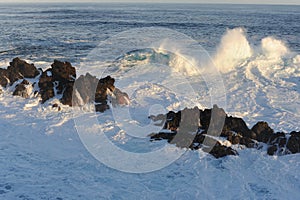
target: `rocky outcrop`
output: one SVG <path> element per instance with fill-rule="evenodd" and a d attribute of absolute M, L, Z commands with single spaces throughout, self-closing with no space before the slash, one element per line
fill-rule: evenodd
<path fill-rule="evenodd" d="M 20 96 L 24 98 L 29 98 L 29 94 L 27 88 L 28 86 L 29 88 L 30 84 L 25 78 L 21 83 L 17 84 L 13 93 L 14 96 Z"/>
<path fill-rule="evenodd" d="M 41 103 L 44 103 L 57 95 L 61 95 L 60 102 L 65 105 L 74 106 L 83 105 L 89 103 L 94 103 L 97 112 L 103 112 L 109 108 L 108 103 L 108 95 L 112 96 L 113 105 L 127 105 L 129 102 L 129 98 L 127 94 L 118 89 L 114 85 L 115 79 L 109 76 L 99 79 L 89 74 L 83 75 L 76 80 L 76 69 L 68 62 L 62 62 L 55 59 L 53 63 L 50 68 L 49 68 L 44 71 L 41 69 L 38 70 L 33 64 L 29 64 L 23 60 L 15 57 L 7 69 L 0 68 L 0 83 L 2 87 L 6 87 L 21 79 L 24 79 L 22 82 L 16 85 L 13 94 L 21 97 L 28 98 L 27 88 L 32 84 L 33 85 L 37 83 L 39 90 L 34 92 L 38 92 L 41 98 Z M 37 82 L 31 83 L 24 78 L 34 78 L 40 74 L 37 80 L 33 80 Z"/>
<path fill-rule="evenodd" d="M 108 109 L 109 109 L 108 102 L 108 95 L 114 94 L 115 90 L 121 92 L 119 89 L 115 88 L 114 84 L 115 80 L 112 77 L 108 76 L 104 78 L 100 79 L 97 78 L 88 73 L 85 75 L 81 75 L 76 81 L 74 87 L 76 95 L 74 97 L 73 102 L 78 106 L 84 105 L 90 103 L 95 103 L 95 110 L 98 112 L 103 112 Z"/>
<path fill-rule="evenodd" d="M 52 70 L 50 69 L 45 70 L 47 71 L 42 72 L 42 73 L 39 80 L 38 84 L 39 88 L 39 92 L 41 96 L 42 102 L 43 103 L 44 103 L 48 100 L 54 97 L 55 95 L 54 90 L 54 86 L 52 74 Z"/>
<path fill-rule="evenodd" d="M 229 155 L 237 155 L 236 151 L 230 147 L 224 145 L 216 138 L 224 138 L 233 145 L 243 145 L 249 148 L 259 148 L 261 143 L 268 144 L 267 153 L 270 155 L 283 155 L 293 153 L 300 153 L 300 132 L 293 132 L 289 134 L 281 132 L 275 133 L 269 126 L 267 122 L 258 122 L 250 130 L 243 119 L 227 115 L 222 108 L 218 108 L 216 105 L 211 109 L 201 110 L 197 108 L 191 109 L 185 109 L 176 113 L 171 111 L 164 116 L 164 128 L 172 132 L 165 132 L 165 130 L 159 133 L 154 133 L 150 135 L 151 141 L 159 140 L 163 139 L 179 147 L 186 147 L 192 149 L 201 149 L 211 154 L 217 158 Z M 180 131 L 182 126 L 189 126 L 193 128 L 185 133 L 178 137 Z M 194 121 L 198 117 L 200 124 L 198 127 L 189 125 L 190 121 Z M 193 112 L 199 113 L 198 116 L 194 114 L 182 115 L 189 110 L 193 110 Z M 152 121 L 156 121 L 156 117 L 151 116 Z M 159 119 L 163 119 L 162 115 L 158 115 Z M 215 127 L 221 126 L 220 130 Z"/>
<path fill-rule="evenodd" d="M 14 58 L 12 62 L 10 62 L 10 66 L 7 68 L 8 72 L 12 73 L 13 74 L 18 74 L 22 76 L 22 78 L 35 78 L 38 74 L 39 76 L 39 72 L 37 69 L 34 65 L 35 64 L 29 64 L 25 61 L 18 58 Z M 13 83 L 14 77 L 11 77 L 11 83 Z M 16 77 L 18 77 L 17 75 Z"/>
<path fill-rule="evenodd" d="M 39 71 L 37 69 L 33 64 L 29 64 L 25 61 L 18 58 L 14 58 L 13 60 L 7 68 L 8 69 L 0 69 L 0 84 L 2 87 L 6 87 L 8 84 L 11 85 L 17 81 L 21 79 L 28 78 L 34 78 L 39 75 Z"/>
<path fill-rule="evenodd" d="M 2 87 L 6 87 L 8 84 L 10 82 L 8 77 L 9 77 L 7 70 L 8 69 L 4 69 L 0 68 L 0 84 Z"/>
<path fill-rule="evenodd" d="M 244 120 L 236 117 L 228 116 L 223 109 L 215 105 L 210 109 L 201 110 L 196 107 L 192 109 L 185 109 L 178 112 L 171 111 L 165 115 L 161 114 L 157 116 L 149 116 L 155 122 L 160 120 L 159 126 L 163 126 L 163 130 L 158 133 L 153 133 L 150 135 L 151 141 L 160 140 L 166 140 L 180 148 L 188 148 L 194 150 L 201 149 L 217 158 L 223 157 L 229 155 L 238 155 L 237 151 L 223 141 L 225 139 L 233 145 L 243 145 L 248 148 L 260 148 L 262 143 L 267 145 L 267 153 L 270 155 L 280 155 L 300 153 L 300 132 L 292 132 L 289 134 L 281 132 L 275 133 L 273 129 L 269 127 L 268 122 L 259 122 L 249 129 Z M 29 64 L 25 61 L 18 58 L 15 58 L 6 69 L 0 68 L 0 85 L 3 87 L 11 86 L 15 83 L 13 95 L 28 98 L 36 83 L 39 89 L 33 92 L 40 94 L 42 104 L 57 95 L 61 97 L 60 102 L 65 105 L 74 106 L 82 106 L 86 104 L 94 104 L 96 112 L 103 112 L 109 108 L 109 102 L 114 106 L 127 105 L 130 103 L 128 95 L 114 86 L 115 79 L 109 76 L 100 79 L 88 73 L 76 79 L 76 69 L 68 62 L 63 62 L 55 60 L 51 67 L 44 71 L 36 68 L 33 64 Z M 56 103 L 53 106 L 54 109 L 61 110 L 61 106 Z"/>
<path fill-rule="evenodd" d="M 62 62 L 54 59 L 54 63 L 50 66 L 52 67 L 43 72 L 40 78 L 38 84 L 40 89 L 40 93 L 42 100 L 42 104 L 51 98 L 52 98 L 57 94 L 63 94 L 61 100 L 62 103 L 66 105 L 72 106 L 72 95 L 74 83 L 76 79 L 76 71 L 74 67 L 68 62 Z"/>

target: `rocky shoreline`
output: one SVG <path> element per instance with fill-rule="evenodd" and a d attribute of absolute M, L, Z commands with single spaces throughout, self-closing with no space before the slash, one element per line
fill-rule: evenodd
<path fill-rule="evenodd" d="M 272 155 L 282 155 L 300 153 L 300 132 L 294 131 L 290 133 L 276 132 L 270 128 L 267 122 L 259 122 L 249 129 L 243 119 L 235 117 L 228 116 L 223 109 L 215 105 L 212 109 L 208 109 L 202 110 L 196 107 L 192 109 L 187 109 L 177 112 L 170 112 L 165 115 L 149 116 L 154 121 L 161 120 L 164 125 L 163 131 L 149 135 L 151 141 L 160 140 L 166 140 L 170 143 L 174 144 L 180 148 L 188 148 L 193 150 L 202 149 L 217 158 L 223 157 L 229 155 L 238 155 L 238 152 L 231 147 L 231 145 L 241 145 L 248 148 L 255 148 L 260 149 L 267 145 L 267 154 Z M 13 95 L 29 98 L 30 92 L 40 97 L 42 103 L 46 102 L 53 97 L 60 96 L 60 102 L 65 105 L 72 106 L 80 106 L 89 103 L 94 103 L 96 112 L 104 112 L 109 108 L 108 100 L 114 105 L 118 104 L 125 105 L 129 104 L 129 96 L 114 86 L 115 79 L 109 76 L 100 79 L 88 73 L 76 78 L 76 69 L 68 62 L 63 62 L 55 60 L 51 67 L 45 70 L 38 69 L 32 64 L 15 57 L 6 69 L 0 68 L 0 85 L 4 88 L 14 86 Z M 55 104 L 52 106 L 60 109 L 59 105 Z M 222 138 L 226 142 L 220 142 Z M 75 96 L 73 90 L 76 89 Z M 227 141 L 229 145 L 224 145 Z"/>
<path fill-rule="evenodd" d="M 150 135 L 152 141 L 163 139 L 182 148 L 188 148 L 194 150 L 201 148 L 217 158 L 229 155 L 238 155 L 237 151 L 232 148 L 221 143 L 220 138 L 224 139 L 234 145 L 243 145 L 244 147 L 261 149 L 265 146 L 267 146 L 267 155 L 282 155 L 300 153 L 300 132 L 293 131 L 292 133 L 276 132 L 270 128 L 267 122 L 262 121 L 257 123 L 250 129 L 242 118 L 228 116 L 222 108 L 218 108 L 215 104 L 212 109 L 208 109 L 202 110 L 196 107 L 192 109 L 185 109 L 176 113 L 172 111 L 166 114 L 164 128 L 166 130 L 170 130 L 171 132 L 165 132 L 155 133 Z M 181 123 L 185 123 L 184 126 L 190 130 L 180 134 Z M 165 118 L 162 116 L 150 116 L 155 121 Z M 195 125 L 196 121 L 199 124 L 198 129 Z M 211 119 L 214 119 L 212 125 L 210 125 Z M 185 119 L 181 119 L 183 114 Z M 181 136 L 177 137 L 179 133 Z"/>
<path fill-rule="evenodd" d="M 16 84 L 14 90 L 13 95 L 21 96 L 28 99 L 30 91 L 34 90 L 34 94 L 40 97 L 42 104 L 50 99 L 59 95 L 61 96 L 60 101 L 63 105 L 74 106 L 78 106 L 90 103 L 94 103 L 97 112 L 103 112 L 109 108 L 107 100 L 108 100 L 108 95 L 113 96 L 113 103 L 126 104 L 129 98 L 127 94 L 123 92 L 114 86 L 115 79 L 111 78 L 110 76 L 100 79 L 97 78 L 88 73 L 86 75 L 82 75 L 76 79 L 76 69 L 68 62 L 63 62 L 55 60 L 51 67 L 43 71 L 41 68 L 37 69 L 34 64 L 30 64 L 25 61 L 15 57 L 7 68 L 7 69 L 0 68 L 0 85 L 4 88 L 11 86 L 17 82 L 21 83 Z M 73 89 L 76 88 L 77 95 L 73 95 Z M 53 107 L 59 107 L 56 103 Z"/>

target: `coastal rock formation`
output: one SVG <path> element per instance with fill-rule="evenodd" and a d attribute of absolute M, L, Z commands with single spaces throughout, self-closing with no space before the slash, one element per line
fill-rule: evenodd
<path fill-rule="evenodd" d="M 8 69 L 0 69 L 0 84 L 2 87 L 6 87 L 8 84 L 11 85 L 17 81 L 21 79 L 28 78 L 34 78 L 39 75 L 39 71 L 37 69 L 33 64 L 29 64 L 25 61 L 20 59 L 17 57 L 18 58 L 14 58 L 13 60 L 7 68 Z"/>
<path fill-rule="evenodd" d="M 57 95 L 61 95 L 60 102 L 65 105 L 74 106 L 83 105 L 89 103 L 94 103 L 96 112 L 103 112 L 109 108 L 108 103 L 109 98 L 108 97 L 110 94 L 114 105 L 129 105 L 129 98 L 127 94 L 118 89 L 114 85 L 115 79 L 109 76 L 99 79 L 89 73 L 81 76 L 76 80 L 76 69 L 68 62 L 62 62 L 55 59 L 53 63 L 50 68 L 49 68 L 44 71 L 41 69 L 37 69 L 33 64 L 29 64 L 25 61 L 15 57 L 7 69 L 0 68 L 0 86 L 5 87 L 11 85 L 20 79 L 24 79 L 22 82 L 16 85 L 13 95 L 20 96 L 26 98 L 30 97 L 27 90 L 28 87 L 37 83 L 38 87 L 38 90 L 33 92 L 39 93 L 41 99 L 41 103 L 44 103 Z M 31 82 L 23 78 L 36 78 L 39 74 L 40 76 L 31 83 Z M 73 92 L 74 88 L 76 91 Z"/>
<path fill-rule="evenodd" d="M 57 94 L 63 94 L 61 101 L 63 104 L 71 106 L 72 104 L 72 91 L 73 87 L 76 77 L 76 71 L 74 67 L 68 62 L 62 62 L 54 59 L 54 63 L 50 66 L 52 67 L 43 72 L 40 78 L 38 83 L 40 90 L 40 94 L 42 99 L 42 103 L 46 102 L 48 100 L 53 97 Z M 55 93 L 56 90 L 56 94 Z"/>
<path fill-rule="evenodd" d="M 27 87 L 31 86 L 30 85 L 30 84 L 25 78 L 21 83 L 17 84 L 13 93 L 14 96 L 20 96 L 24 98 L 29 98 L 29 92 L 28 94 Z"/>
<path fill-rule="evenodd" d="M 267 146 L 267 154 L 272 155 L 280 155 L 300 153 L 300 132 L 291 132 L 290 134 L 282 132 L 275 132 L 267 123 L 262 121 L 257 123 L 250 129 L 242 118 L 228 116 L 222 108 L 214 105 L 212 109 L 206 109 L 202 110 L 196 107 L 192 109 L 185 109 L 178 112 L 171 111 L 164 115 L 152 116 L 149 117 L 155 122 L 160 121 L 158 125 L 163 127 L 162 132 L 150 134 L 150 141 L 161 140 L 166 140 L 180 148 L 188 148 L 194 150 L 201 149 L 217 158 L 223 157 L 229 155 L 238 155 L 238 152 L 231 145 L 242 145 L 248 148 L 261 148 L 263 144 Z M 44 71 L 36 68 L 33 64 L 29 64 L 25 61 L 18 58 L 15 58 L 6 69 L 0 68 L 0 85 L 5 88 L 9 86 L 14 88 L 13 95 L 29 98 L 32 92 L 41 96 L 41 103 L 44 103 L 50 99 L 59 95 L 61 104 L 72 106 L 83 106 L 86 104 L 94 104 L 96 112 L 103 112 L 109 109 L 110 102 L 114 106 L 130 104 L 129 96 L 114 86 L 115 79 L 109 76 L 100 79 L 88 73 L 76 79 L 76 69 L 68 62 L 63 62 L 55 60 L 51 67 Z M 56 103 L 52 106 L 60 112 L 61 106 Z"/>
<path fill-rule="evenodd" d="M 176 113 L 171 111 L 165 115 L 164 129 L 166 130 L 159 133 L 154 133 L 150 135 L 151 141 L 164 139 L 165 140 L 180 147 L 186 147 L 192 149 L 201 149 L 211 154 L 217 158 L 229 155 L 237 155 L 237 152 L 229 146 L 224 145 L 219 139 L 223 138 L 230 142 L 233 145 L 243 145 L 248 148 L 259 148 L 261 144 L 265 143 L 268 147 L 266 152 L 270 155 L 283 155 L 293 153 L 300 153 L 300 132 L 293 132 L 289 134 L 281 132 L 275 133 L 273 129 L 270 128 L 267 122 L 259 122 L 249 129 L 243 119 L 235 117 L 229 116 L 223 110 L 215 105 L 212 109 L 201 110 L 197 108 L 189 109 L 185 109 Z M 187 115 L 183 115 L 183 112 L 187 113 L 187 112 L 192 110 L 198 113 L 200 124 L 198 127 L 190 126 L 189 122 L 193 119 L 197 118 L 197 115 L 193 114 L 186 118 Z M 183 135 L 181 132 L 180 139 L 176 139 L 182 126 L 194 127 Z M 156 117 L 151 116 L 151 120 L 156 121 Z M 222 125 L 221 129 L 215 128 Z M 163 117 L 159 115 L 159 120 Z M 172 132 L 164 132 L 167 130 Z M 213 123 L 210 122 L 213 118 Z"/>
<path fill-rule="evenodd" d="M 44 103 L 51 98 L 53 98 L 55 96 L 54 89 L 54 85 L 52 75 L 52 70 L 50 69 L 45 70 L 47 71 L 42 72 L 42 73 L 39 80 L 38 85 L 40 89 L 39 92 L 41 96 L 42 102 L 43 103 Z"/>

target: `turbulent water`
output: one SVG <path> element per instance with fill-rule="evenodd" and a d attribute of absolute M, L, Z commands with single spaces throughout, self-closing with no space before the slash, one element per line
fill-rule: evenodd
<path fill-rule="evenodd" d="M 212 107 L 211 90 L 204 71 L 194 69 L 192 60 L 185 59 L 180 48 L 173 52 L 163 51 L 164 43 L 158 44 L 159 48 L 130 49 L 126 54 L 116 55 L 113 62 L 108 63 L 86 62 L 90 54 L 100 43 L 122 32 L 137 28 L 155 27 L 172 29 L 189 37 L 209 53 L 211 61 L 220 75 L 217 81 L 223 87 L 226 111 L 233 115 L 243 117 L 250 127 L 259 120 L 267 121 L 275 131 L 285 131 L 300 130 L 299 122 L 300 118 L 300 6 L 242 5 L 158 4 L 2 4 L 0 6 L 0 67 L 7 67 L 10 60 L 17 56 L 27 60 L 44 69 L 50 66 L 54 59 L 70 61 L 80 72 L 104 68 L 106 72 L 117 79 L 116 85 L 130 95 L 132 101 L 129 107 L 131 121 L 126 122 L 128 115 L 121 110 L 114 114 L 126 117 L 117 121 L 107 114 L 99 114 L 99 124 L 91 129 L 104 131 L 116 145 L 132 152 L 143 152 L 161 148 L 161 143 L 149 145 L 147 137 L 142 140 L 134 138 L 140 133 L 132 133 L 128 135 L 130 124 L 138 124 L 145 127 L 149 122 L 148 115 L 162 113 L 194 106 L 205 107 Z M 75 130 L 71 111 L 65 107 L 61 113 L 54 112 L 48 104 L 41 106 L 36 98 L 24 99 L 11 97 L 8 88 L 1 97 L 0 125 L 4 139 L 0 143 L 0 194 L 6 199 L 91 199 L 99 198 L 116 199 L 213 199 L 223 198 L 230 199 L 296 199 L 300 193 L 300 180 L 297 171 L 300 165 L 299 155 L 290 155 L 283 157 L 270 157 L 258 150 L 244 150 L 239 147 L 235 147 L 240 153 L 240 157 L 232 157 L 216 160 L 210 157 L 203 157 L 204 152 L 188 152 L 180 159 L 168 167 L 156 172 L 139 175 L 122 173 L 97 162 L 83 147 Z M 126 41 L 120 41 L 118 45 L 127 45 Z M 109 50 L 101 56 L 112 55 Z M 168 68 L 154 68 L 158 64 Z M 212 66 L 205 63 L 204 69 Z M 158 32 L 153 38 L 163 34 Z M 171 90 L 172 87 L 180 90 Z M 75 113 L 75 117 L 81 113 Z"/>

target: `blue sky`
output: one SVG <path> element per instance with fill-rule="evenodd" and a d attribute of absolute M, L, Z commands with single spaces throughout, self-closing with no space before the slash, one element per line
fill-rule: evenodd
<path fill-rule="evenodd" d="M 249 3 L 254 4 L 289 4 L 300 5 L 300 0 L 250 0 L 252 1 L 246 0 L 87 0 L 87 2 L 155 2 L 170 3 L 174 2 L 175 3 L 222 3 L 247 4 Z M 0 2 L 6 2 L 4 3 L 13 2 L 63 2 L 61 1 L 68 2 L 85 2 L 82 0 L 0 0 Z"/>

